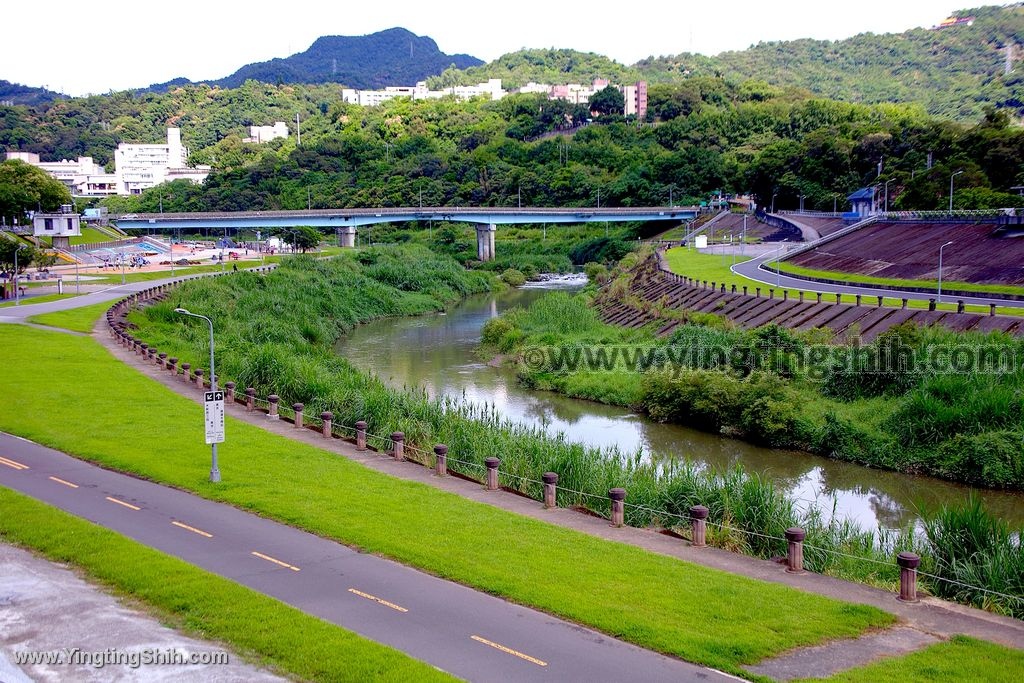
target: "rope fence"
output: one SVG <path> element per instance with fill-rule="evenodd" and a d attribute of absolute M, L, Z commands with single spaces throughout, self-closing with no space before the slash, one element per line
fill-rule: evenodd
<path fill-rule="evenodd" d="M 232 403 L 243 406 L 247 412 L 266 412 L 269 418 L 288 419 L 298 427 L 322 431 L 324 437 L 356 442 L 358 447 L 366 447 L 399 460 L 410 460 L 426 467 L 439 468 L 442 447 L 445 468 L 452 466 L 454 472 L 464 475 L 483 472 L 487 478 L 482 483 L 490 490 L 507 489 L 536 498 L 536 491 L 542 491 L 545 506 L 558 507 L 558 497 L 587 502 L 586 511 L 611 521 L 612 526 L 624 526 L 626 510 L 661 521 L 677 520 L 675 527 L 691 526 L 690 537 L 682 536 L 695 547 L 704 547 L 706 527 L 776 543 L 788 545 L 787 571 L 798 573 L 803 571 L 803 552 L 869 563 L 900 572 L 900 599 L 909 602 L 917 601 L 916 582 L 918 576 L 960 587 L 974 592 L 1024 604 L 1024 597 L 985 588 L 935 574 L 917 571 L 921 558 L 914 553 L 900 552 L 895 563 L 867 556 L 855 555 L 830 548 L 804 543 L 805 531 L 799 528 L 787 529 L 785 537 L 743 528 L 707 519 L 710 510 L 702 505 L 692 506 L 688 515 L 625 501 L 626 489 L 611 488 L 606 496 L 558 485 L 558 473 L 546 473 L 542 481 L 523 475 L 501 470 L 499 458 L 486 458 L 483 464 L 450 456 L 446 445 L 438 444 L 433 452 L 406 442 L 401 431 L 386 436 L 368 431 L 363 421 L 354 426 L 334 421 L 331 412 L 307 415 L 302 404 L 282 405 L 276 395 L 256 398 L 254 389 L 248 387 L 240 394 L 231 381 L 224 385 Z M 201 391 L 208 385 L 209 377 L 204 377 L 202 368 L 192 369 L 188 363 L 181 364 L 134 338 L 128 331 L 127 324 L 115 320 L 134 305 L 165 292 L 169 285 L 161 285 L 123 299 L 107 310 L 107 320 L 112 336 L 123 346 L 177 375 L 180 369 L 183 382 L 196 384 Z"/>

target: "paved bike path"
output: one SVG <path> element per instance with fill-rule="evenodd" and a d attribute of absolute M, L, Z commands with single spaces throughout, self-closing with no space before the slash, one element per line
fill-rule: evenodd
<path fill-rule="evenodd" d="M 276 598 L 306 612 L 396 648 L 451 673 L 475 681 L 541 681 L 604 680 L 685 681 L 736 680 L 730 676 L 638 648 L 593 631 L 386 560 L 192 494 L 104 469 L 16 437 L 0 433 L 0 485 L 14 489 Z"/>

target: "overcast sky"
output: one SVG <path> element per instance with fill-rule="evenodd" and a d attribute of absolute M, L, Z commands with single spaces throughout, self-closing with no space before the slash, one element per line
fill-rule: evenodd
<path fill-rule="evenodd" d="M 140 87 L 182 76 L 195 81 L 225 77 L 245 64 L 302 52 L 321 35 L 363 35 L 398 26 L 434 39 L 444 53 L 467 53 L 486 61 L 523 48 L 566 48 L 598 53 L 628 65 L 643 58 L 690 51 L 711 55 L 728 50 L 742 50 L 757 42 L 809 38 L 837 40 L 865 32 L 898 33 L 911 28 L 933 26 L 965 3 L 945 0 L 862 0 L 855 2 L 808 0 L 745 1 L 741 0 L 593 2 L 450 0 L 439 1 L 293 0 L 272 3 L 225 0 L 177 0 L 165 3 L 148 0 L 110 0 L 100 3 L 60 0 L 16 0 L 5 3 L 3 36 L 0 40 L 0 79 L 79 95 Z"/>

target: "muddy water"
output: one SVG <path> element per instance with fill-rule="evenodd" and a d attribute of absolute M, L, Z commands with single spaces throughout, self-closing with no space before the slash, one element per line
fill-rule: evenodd
<path fill-rule="evenodd" d="M 521 388 L 510 370 L 494 367 L 474 356 L 484 322 L 513 306 L 526 306 L 556 288 L 566 289 L 580 284 L 558 280 L 539 286 L 471 298 L 442 315 L 381 320 L 360 327 L 339 343 L 337 351 L 362 369 L 372 372 L 393 386 L 422 386 L 432 395 L 448 395 L 494 406 L 500 414 L 519 422 L 543 426 L 551 433 L 562 431 L 571 439 L 597 446 L 616 446 L 627 455 L 640 450 L 654 458 L 685 457 L 720 471 L 738 462 L 746 469 L 769 477 L 804 505 L 817 505 L 827 513 L 854 520 L 864 527 L 899 527 L 918 519 L 918 506 L 966 499 L 972 489 L 940 480 L 877 470 L 797 452 L 766 448 L 676 425 L 657 424 L 626 409 Z M 977 491 L 991 511 L 1016 525 L 1024 524 L 1024 495 L 982 490 Z"/>

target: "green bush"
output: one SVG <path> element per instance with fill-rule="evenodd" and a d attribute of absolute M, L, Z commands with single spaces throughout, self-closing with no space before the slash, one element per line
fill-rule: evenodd
<path fill-rule="evenodd" d="M 526 283 L 526 278 L 522 272 L 513 268 L 509 268 L 501 274 L 501 280 L 513 287 L 519 287 Z"/>
<path fill-rule="evenodd" d="M 984 432 L 972 435 L 959 434 L 942 444 L 938 453 L 937 469 L 942 475 L 958 481 L 990 487 L 1024 488 L 1024 432 L 1003 430 Z"/>

